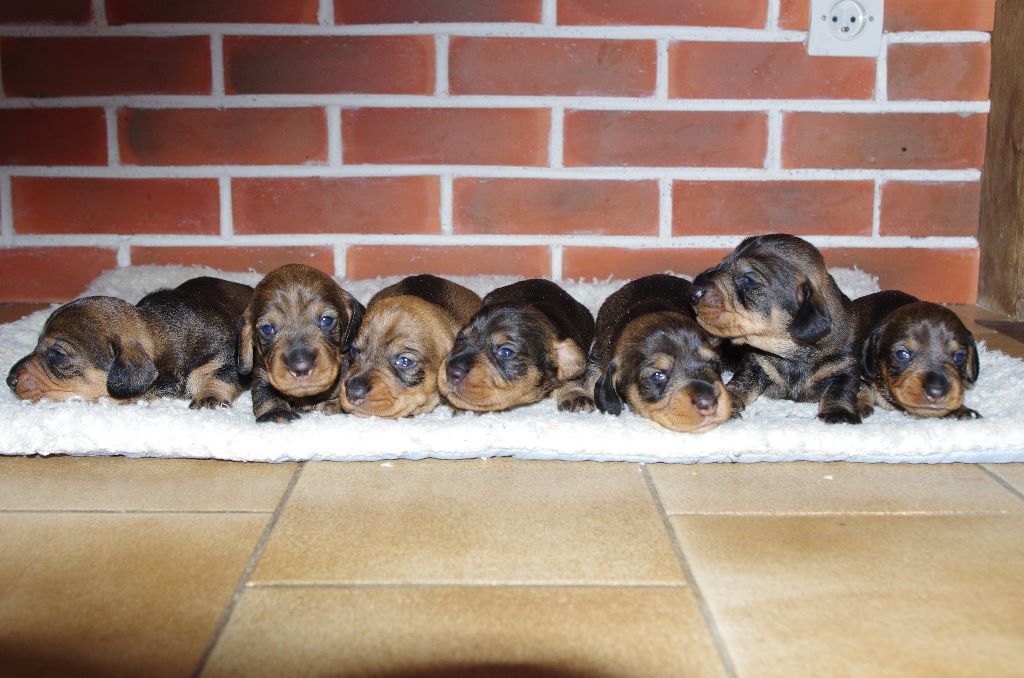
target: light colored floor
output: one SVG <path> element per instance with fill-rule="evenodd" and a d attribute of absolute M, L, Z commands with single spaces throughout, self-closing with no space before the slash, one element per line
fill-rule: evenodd
<path fill-rule="evenodd" d="M 413 676 L 552 676 L 563 678 L 638 676 L 1024 676 L 1024 464 L 924 466 L 805 463 L 689 466 L 481 460 L 260 465 L 208 461 L 65 457 L 61 458 L 0 458 L 0 675 Z M 979 338 L 1024 356 L 1024 346 L 974 325 Z M 982 312 L 958 308 L 968 319 Z"/>

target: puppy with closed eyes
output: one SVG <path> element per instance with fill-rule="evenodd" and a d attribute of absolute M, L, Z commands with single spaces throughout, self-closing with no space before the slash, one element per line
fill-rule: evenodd
<path fill-rule="evenodd" d="M 405 279 L 378 292 L 369 302 L 351 349 L 351 361 L 340 396 L 342 410 L 359 415 L 397 418 L 427 413 L 442 401 L 437 385 L 439 370 L 452 348 L 456 334 L 481 306 L 481 297 L 465 287 L 433 275 L 416 275 Z"/>
<path fill-rule="evenodd" d="M 61 306 L 47 319 L 34 351 L 17 362 L 10 370 L 6 382 L 19 398 L 34 401 L 43 399 L 62 401 L 75 396 L 90 400 L 107 397 L 123 402 L 162 397 L 189 398 L 192 409 L 228 406 L 246 388 L 234 367 L 235 326 L 238 317 L 249 303 L 254 288 L 210 277 L 194 278 L 173 289 L 164 289 L 148 294 L 134 306 L 119 298 L 100 296 L 82 298 Z"/>
<path fill-rule="evenodd" d="M 937 304 L 919 301 L 914 297 L 902 293 L 882 292 L 858 299 L 853 304 L 858 308 L 877 306 L 877 298 L 899 294 L 898 300 L 883 316 L 868 329 L 862 344 L 861 361 L 863 383 L 861 394 L 862 405 L 866 410 L 875 405 L 888 409 L 902 410 L 916 417 L 968 419 L 981 417 L 979 413 L 963 405 L 965 391 L 975 385 L 980 369 L 977 347 L 973 336 L 954 312 Z"/>
<path fill-rule="evenodd" d="M 827 270 L 821 253 L 811 244 L 792 235 L 776 234 L 747 238 L 717 266 L 694 278 L 691 302 L 698 322 L 709 332 L 741 347 L 739 365 L 727 387 L 733 397 L 733 410 L 739 412 L 760 396 L 819 403 L 818 418 L 827 423 L 861 423 L 857 397 L 860 380 L 857 349 L 855 345 L 856 325 L 851 301 L 842 293 Z"/>
<path fill-rule="evenodd" d="M 299 412 L 314 410 L 330 414 L 340 412 L 339 397 L 341 378 L 347 368 L 348 353 L 364 310 L 361 304 L 330 277 L 317 269 L 302 264 L 288 264 L 268 273 L 256 287 L 251 301 L 238 321 L 237 367 L 240 374 L 252 374 L 253 411 L 257 422 L 287 423 L 299 418 Z"/>
<path fill-rule="evenodd" d="M 669 275 L 651 275 L 632 281 L 608 297 L 598 313 L 595 340 L 588 359 L 588 383 L 593 385 L 592 393 L 598 409 L 604 413 L 620 414 L 624 402 L 636 413 L 674 431 L 687 432 L 706 432 L 732 417 L 731 397 L 721 380 L 721 364 L 717 349 L 717 341 L 695 322 L 689 303 L 691 284 L 685 279 Z"/>
<path fill-rule="evenodd" d="M 438 378 L 439 391 L 453 408 L 480 412 L 505 410 L 539 401 L 555 391 L 556 401 L 562 400 L 558 391 L 573 387 L 571 382 L 584 375 L 587 353 L 594 336 L 594 321 L 590 311 L 553 282 L 540 279 L 530 279 L 496 289 L 484 297 L 482 307 L 458 333 L 451 354 L 440 368 Z"/>

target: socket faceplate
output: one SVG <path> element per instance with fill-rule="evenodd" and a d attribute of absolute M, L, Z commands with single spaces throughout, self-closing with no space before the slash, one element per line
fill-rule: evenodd
<path fill-rule="evenodd" d="M 810 24 L 808 43 L 808 53 L 812 55 L 825 56 L 849 56 L 876 57 L 880 54 L 884 12 L 884 0 L 811 0 Z"/>

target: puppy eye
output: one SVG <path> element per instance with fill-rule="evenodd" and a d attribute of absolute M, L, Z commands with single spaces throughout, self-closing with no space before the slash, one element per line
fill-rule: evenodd
<path fill-rule="evenodd" d="M 897 349 L 893 354 L 897 361 L 901 362 L 906 362 L 911 359 L 912 355 L 909 350 L 903 349 Z"/>
<path fill-rule="evenodd" d="M 321 316 L 318 320 L 318 326 L 324 330 L 330 330 L 335 324 L 337 319 L 333 316 L 325 314 Z"/>
<path fill-rule="evenodd" d="M 658 370 L 651 373 L 649 378 L 653 383 L 657 384 L 661 384 L 665 383 L 668 379 L 668 375 L 666 372 Z"/>
<path fill-rule="evenodd" d="M 509 359 L 515 356 L 516 352 L 514 348 L 507 345 L 503 345 L 495 350 L 495 354 L 498 358 L 503 359 Z"/>
<path fill-rule="evenodd" d="M 272 338 L 276 334 L 276 329 L 274 325 L 269 323 L 264 323 L 259 326 L 258 330 L 262 336 L 268 339 Z"/>
<path fill-rule="evenodd" d="M 46 350 L 45 356 L 48 362 L 57 365 L 61 364 L 67 360 L 68 356 L 62 351 L 54 347 L 52 347 Z"/>
<path fill-rule="evenodd" d="M 393 360 L 393 364 L 400 369 L 408 369 L 414 366 L 416 363 L 415 359 L 407 355 L 400 355 Z"/>
<path fill-rule="evenodd" d="M 758 287 L 760 283 L 757 279 L 750 274 L 745 274 L 737 280 L 737 286 L 744 289 L 749 289 Z"/>
<path fill-rule="evenodd" d="M 967 357 L 967 352 L 963 350 L 959 350 L 954 353 L 952 357 L 954 363 L 958 365 L 962 365 L 966 363 Z"/>

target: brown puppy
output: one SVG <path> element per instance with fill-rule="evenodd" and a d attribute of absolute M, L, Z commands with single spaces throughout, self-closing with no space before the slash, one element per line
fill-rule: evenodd
<path fill-rule="evenodd" d="M 480 297 L 465 287 L 433 275 L 418 275 L 407 278 L 378 292 L 370 301 L 351 349 L 351 362 L 340 394 L 342 410 L 360 415 L 396 418 L 426 413 L 435 408 L 441 400 L 437 387 L 438 371 L 451 349 L 458 331 L 482 305 Z"/>
<path fill-rule="evenodd" d="M 340 377 L 347 367 L 348 352 L 363 313 L 363 306 L 329 276 L 314 268 L 299 264 L 288 264 L 272 271 L 257 285 L 251 302 L 239 320 L 237 359 L 239 373 L 253 373 L 253 409 L 257 422 L 289 422 L 299 418 L 297 412 L 315 410 L 333 414 L 340 410 L 338 399 Z"/>
<path fill-rule="evenodd" d="M 689 303 L 691 285 L 687 280 L 669 275 L 652 275 L 632 281 L 610 296 L 602 305 L 597 318 L 595 340 L 588 359 L 588 379 L 597 407 L 603 412 L 619 415 L 624 400 L 633 411 L 671 430 L 685 432 L 702 432 L 712 429 L 732 417 L 731 397 L 721 380 L 721 364 L 716 348 L 718 341 L 709 336 L 695 321 Z"/>
<path fill-rule="evenodd" d="M 954 312 L 939 305 L 920 301 L 909 295 L 899 293 L 902 301 L 870 328 L 862 344 L 861 363 L 863 384 L 861 396 L 863 407 L 868 408 L 876 404 L 888 409 L 898 409 L 917 417 L 980 418 L 979 413 L 963 405 L 965 390 L 973 386 L 980 371 L 978 353 L 974 338 Z M 853 305 L 858 308 L 872 304 L 875 298 L 893 293 L 883 292 L 856 300 Z"/>
<path fill-rule="evenodd" d="M 63 400 L 76 396 L 91 400 L 106 397 L 127 401 L 160 397 L 191 398 L 191 408 L 209 408 L 227 406 L 245 389 L 234 367 L 234 344 L 236 319 L 249 302 L 254 288 L 210 277 L 199 277 L 186 282 L 176 288 L 159 290 L 146 296 L 135 306 L 115 297 L 84 297 L 58 308 L 47 320 L 34 351 L 17 362 L 11 369 L 6 382 L 19 398 L 30 400 Z"/>
<path fill-rule="evenodd" d="M 828 423 L 861 423 L 857 400 L 860 377 L 855 340 L 856 327 L 851 303 L 828 273 L 821 253 L 809 243 L 792 235 L 777 234 L 747 238 L 716 267 L 699 275 L 693 282 L 692 304 L 699 324 L 714 335 L 728 339 L 742 348 L 739 364 L 727 387 L 733 396 L 733 410 L 738 413 L 762 394 L 768 397 L 819 403 L 818 417 Z"/>
<path fill-rule="evenodd" d="M 438 384 L 442 394 L 454 408 L 481 412 L 504 410 L 538 401 L 583 375 L 586 364 L 585 355 L 593 339 L 594 321 L 589 311 L 552 281 L 531 279 L 496 289 L 483 298 L 483 306 L 457 335 L 452 353 L 439 370 Z"/>

